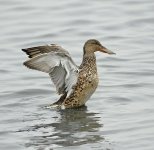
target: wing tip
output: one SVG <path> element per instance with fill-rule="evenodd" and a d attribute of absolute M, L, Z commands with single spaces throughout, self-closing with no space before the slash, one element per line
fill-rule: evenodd
<path fill-rule="evenodd" d="M 24 52 L 26 52 L 26 49 L 20 49 Z"/>
<path fill-rule="evenodd" d="M 23 65 L 30 69 L 32 69 L 31 65 L 30 65 L 29 61 L 25 61 L 24 63 L 23 61 Z"/>
<path fill-rule="evenodd" d="M 20 49 L 27 54 L 29 58 L 32 58 L 27 50 L 28 49 Z"/>
<path fill-rule="evenodd" d="M 32 58 L 34 56 L 30 53 L 32 52 L 28 49 L 30 48 L 23 48 L 25 49 L 20 49 L 27 54 L 29 58 Z"/>

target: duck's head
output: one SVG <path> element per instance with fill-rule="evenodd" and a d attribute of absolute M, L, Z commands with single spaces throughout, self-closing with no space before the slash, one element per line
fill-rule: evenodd
<path fill-rule="evenodd" d="M 91 39 L 87 41 L 86 42 L 84 45 L 84 54 L 88 54 L 93 53 L 97 51 L 98 51 L 110 54 L 115 54 L 115 53 L 103 46 L 102 45 L 99 41 L 94 39 Z"/>

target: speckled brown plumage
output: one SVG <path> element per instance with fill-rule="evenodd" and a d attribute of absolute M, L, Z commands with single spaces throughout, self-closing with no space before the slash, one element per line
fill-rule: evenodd
<path fill-rule="evenodd" d="M 65 99 L 63 103 L 63 106 L 64 104 L 65 108 L 78 107 L 84 105 L 86 102 L 94 92 L 96 90 L 98 83 L 98 77 L 97 73 L 96 60 L 95 55 L 93 52 L 92 54 L 84 56 L 83 57 L 83 61 L 80 67 L 79 78 L 78 76 L 77 84 L 74 86 L 73 91 L 70 95 L 70 96 Z"/>
<path fill-rule="evenodd" d="M 110 54 L 116 54 L 114 53 L 103 46 L 102 46 L 100 42 L 94 39 L 90 39 L 84 44 L 83 51 L 83 59 L 81 64 L 79 68 L 73 61 L 70 55 L 66 50 L 59 46 L 54 44 L 29 48 L 23 50 L 29 57 L 31 59 L 25 62 L 24 61 L 24 65 L 31 69 L 33 69 L 48 73 L 56 87 L 57 91 L 61 96 L 58 101 L 50 105 L 49 107 L 66 108 L 74 108 L 79 107 L 85 105 L 86 101 L 90 98 L 95 91 L 98 85 L 98 78 L 96 62 L 96 57 L 94 53 L 98 51 Z"/>

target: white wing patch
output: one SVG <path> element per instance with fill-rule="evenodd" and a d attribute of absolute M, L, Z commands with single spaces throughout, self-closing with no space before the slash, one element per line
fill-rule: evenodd
<path fill-rule="evenodd" d="M 66 73 L 65 68 L 63 68 L 61 64 L 60 65 L 53 68 L 53 69 L 49 74 L 53 82 L 56 87 L 57 92 L 60 94 L 64 93 L 65 91 L 65 80 L 64 80 L 66 76 Z"/>
<path fill-rule="evenodd" d="M 38 55 L 25 62 L 24 65 L 28 67 L 29 68 L 37 70 L 44 72 L 49 73 L 51 79 L 56 87 L 57 92 L 60 94 L 64 94 L 66 91 L 68 94 L 72 92 L 72 87 L 76 84 L 78 76 L 78 68 L 76 64 L 73 61 L 68 53 L 56 52 L 48 52 L 50 53 L 46 53 Z"/>

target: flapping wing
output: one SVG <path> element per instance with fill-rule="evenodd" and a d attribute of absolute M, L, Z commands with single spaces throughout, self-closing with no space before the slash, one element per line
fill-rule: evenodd
<path fill-rule="evenodd" d="M 65 92 L 69 92 L 71 91 L 73 86 L 76 84 L 78 76 L 78 67 L 71 58 L 69 53 L 61 47 L 56 45 L 50 45 L 46 46 L 42 46 L 25 49 L 22 50 L 27 53 L 31 59 L 27 60 L 29 61 L 24 62 L 24 65 L 31 69 L 33 69 L 48 73 L 49 73 L 50 76 L 53 82 L 56 87 L 58 93 L 60 94 L 64 94 Z"/>

